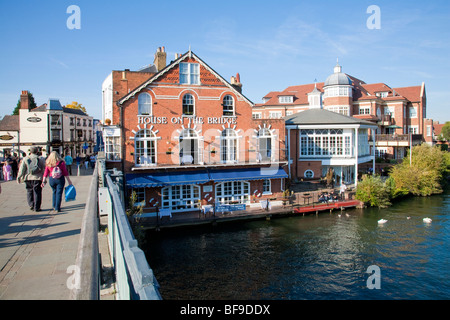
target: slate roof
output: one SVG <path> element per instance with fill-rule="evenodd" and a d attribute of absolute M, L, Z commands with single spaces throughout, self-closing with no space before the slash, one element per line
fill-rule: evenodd
<path fill-rule="evenodd" d="M 0 122 L 0 131 L 18 131 L 19 129 L 19 115 L 5 115 L 3 119 Z"/>
<path fill-rule="evenodd" d="M 286 125 L 330 125 L 366 125 L 374 127 L 377 127 L 377 125 L 371 122 L 364 120 L 344 115 L 324 109 L 320 109 L 311 109 L 296 113 L 293 115 L 284 118 Z"/>

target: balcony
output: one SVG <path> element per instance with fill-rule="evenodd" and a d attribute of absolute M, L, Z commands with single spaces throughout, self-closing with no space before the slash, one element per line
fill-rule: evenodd
<path fill-rule="evenodd" d="M 380 120 L 378 123 L 379 125 L 384 126 L 388 126 L 392 124 L 392 116 L 390 115 L 381 115 Z"/>
<path fill-rule="evenodd" d="M 423 136 L 419 134 L 408 134 L 404 135 L 392 134 L 382 134 L 380 135 L 376 135 L 376 147 L 410 147 L 410 143 L 412 138 L 412 146 L 416 145 L 421 144 L 423 140 Z M 373 140 L 370 140 L 370 142 L 373 146 Z"/>
<path fill-rule="evenodd" d="M 186 152 L 182 155 L 178 152 L 168 151 L 154 155 L 138 155 L 132 154 L 136 162 L 132 170 L 135 171 L 153 169 L 198 168 L 214 167 L 233 166 L 243 166 L 270 165 L 274 164 L 279 165 L 288 162 L 283 149 L 281 156 L 278 151 L 274 153 L 274 155 L 269 157 L 260 155 L 259 152 L 251 151 L 242 152 L 235 157 L 232 155 L 226 159 L 225 155 L 221 156 L 220 152 L 214 152 L 203 150 L 198 150 L 198 151 L 186 153 Z"/>

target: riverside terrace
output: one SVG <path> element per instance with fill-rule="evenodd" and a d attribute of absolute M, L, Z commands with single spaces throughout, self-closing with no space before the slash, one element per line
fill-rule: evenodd
<path fill-rule="evenodd" d="M 294 192 L 289 198 L 269 198 L 269 203 L 265 200 L 257 201 L 245 206 L 245 210 L 227 210 L 227 206 L 216 206 L 215 213 L 212 205 L 208 206 L 203 206 L 200 209 L 182 213 L 173 213 L 163 210 L 153 209 L 145 209 L 137 222 L 146 230 L 159 230 L 163 228 L 167 228 L 184 227 L 209 224 L 216 225 L 217 223 L 250 220 L 256 220 L 276 218 L 297 215 L 316 214 L 327 211 L 332 212 L 335 210 L 344 210 L 347 208 L 359 208 L 363 206 L 361 202 L 355 199 L 355 193 L 350 187 L 341 197 L 337 189 L 331 188 L 322 188 L 314 183 L 303 182 L 296 185 L 296 189 L 305 189 L 301 192 Z M 319 202 L 319 197 L 324 193 L 337 195 L 338 200 L 324 202 Z M 240 209 L 243 205 L 236 205 L 236 209 Z"/>

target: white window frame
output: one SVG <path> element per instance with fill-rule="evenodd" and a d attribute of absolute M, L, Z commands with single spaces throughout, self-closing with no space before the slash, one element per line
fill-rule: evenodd
<path fill-rule="evenodd" d="M 196 63 L 180 63 L 179 72 L 179 80 L 180 84 L 198 85 L 202 84 L 200 82 L 200 64 Z"/>
<path fill-rule="evenodd" d="M 238 144 L 239 138 L 237 132 L 233 129 L 227 128 L 222 131 L 220 138 L 220 153 L 221 159 L 220 157 L 222 163 L 234 163 L 238 162 L 239 146 L 239 142 Z"/>
<path fill-rule="evenodd" d="M 223 104 L 222 102 L 223 110 L 223 116 L 226 117 L 231 117 L 235 116 L 235 107 L 234 98 L 230 95 L 225 95 L 223 99 Z"/>
<path fill-rule="evenodd" d="M 146 205 L 145 188 L 133 188 L 131 191 L 136 193 L 136 201 L 134 205 L 136 207 L 140 206 L 145 207 Z"/>
<path fill-rule="evenodd" d="M 200 186 L 192 184 L 188 185 L 170 186 L 162 188 L 161 192 L 162 202 L 162 208 L 171 210 L 173 212 L 180 212 L 198 210 L 200 203 Z"/>
<path fill-rule="evenodd" d="M 417 107 L 409 107 L 409 117 L 412 118 L 417 118 Z"/>
<path fill-rule="evenodd" d="M 264 179 L 263 182 L 263 193 L 264 195 L 268 195 L 272 194 L 271 188 L 271 184 L 272 180 L 270 179 Z"/>
<path fill-rule="evenodd" d="M 279 103 L 293 103 L 293 96 L 280 96 L 278 97 Z"/>
<path fill-rule="evenodd" d="M 152 98 L 150 94 L 143 92 L 145 93 L 141 93 L 138 97 L 138 114 L 141 115 L 152 115 Z M 145 101 L 143 100 L 146 99 Z"/>
<path fill-rule="evenodd" d="M 137 132 L 134 140 L 135 142 L 134 160 L 137 167 L 150 166 L 155 166 L 157 163 L 157 138 L 155 134 L 150 130 L 146 129 L 143 129 Z M 140 135 L 143 133 L 143 136 Z"/>
<path fill-rule="evenodd" d="M 252 115 L 252 119 L 262 119 L 262 112 L 253 112 Z"/>
<path fill-rule="evenodd" d="M 217 203 L 224 204 L 229 204 L 235 201 L 239 202 L 240 204 L 244 204 L 249 203 L 250 199 L 250 183 L 247 181 L 230 181 L 228 182 L 223 182 L 216 185 L 216 199 Z"/>
<path fill-rule="evenodd" d="M 282 111 L 269 111 L 269 119 L 281 119 L 282 117 Z"/>
<path fill-rule="evenodd" d="M 193 95 L 194 94 L 188 93 L 184 95 L 182 101 L 182 115 L 186 117 L 191 117 L 195 116 L 195 99 Z M 192 114 L 185 113 L 185 106 L 191 106 L 192 104 Z M 189 102 L 188 100 L 189 98 Z"/>
<path fill-rule="evenodd" d="M 120 136 L 106 136 L 104 137 L 105 145 L 105 153 L 106 161 L 121 161 L 121 141 Z"/>

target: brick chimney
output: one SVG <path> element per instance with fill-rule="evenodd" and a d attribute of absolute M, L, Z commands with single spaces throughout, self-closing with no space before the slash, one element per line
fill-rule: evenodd
<path fill-rule="evenodd" d="M 21 109 L 25 109 L 29 110 L 30 103 L 28 93 L 28 91 L 24 90 L 23 90 L 21 95 L 20 97 Z"/>
<path fill-rule="evenodd" d="M 237 72 L 236 76 L 232 76 L 231 79 L 231 84 L 235 89 L 241 93 L 242 93 L 242 83 L 240 81 L 240 74 L 238 73 Z"/>
<path fill-rule="evenodd" d="M 167 55 L 165 51 L 165 47 L 160 47 L 156 50 L 158 51 L 155 53 L 154 63 L 153 63 L 156 67 L 158 71 L 158 72 L 165 68 L 166 67 L 166 63 Z"/>

